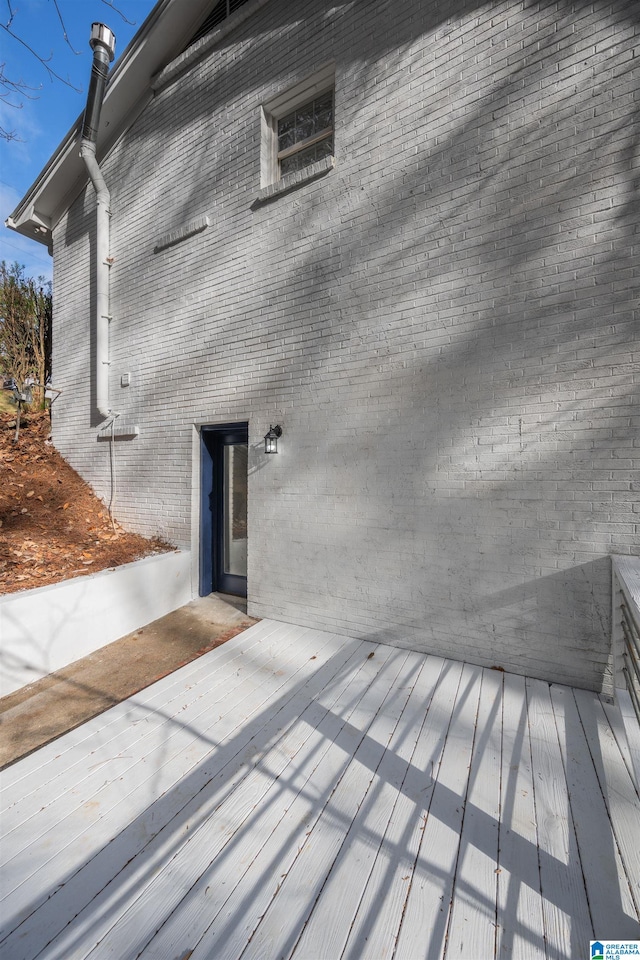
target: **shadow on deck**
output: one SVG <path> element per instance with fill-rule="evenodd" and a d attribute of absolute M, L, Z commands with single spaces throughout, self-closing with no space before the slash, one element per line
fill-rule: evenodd
<path fill-rule="evenodd" d="M 598 694 L 265 620 L 210 653 L 3 772 L 2 921 L 0 949 L 6 958 L 137 957 L 170 960 L 206 958 L 402 958 L 587 957 L 590 939 L 640 939 L 640 810 L 624 736 L 615 711 Z"/>

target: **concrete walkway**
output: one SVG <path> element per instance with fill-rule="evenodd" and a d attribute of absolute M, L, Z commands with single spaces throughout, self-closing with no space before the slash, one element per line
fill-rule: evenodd
<path fill-rule="evenodd" d="M 246 600 L 213 594 L 196 600 L 50 675 L 0 699 L 0 722 L 2 733 L 0 745 L 0 770 L 129 697 L 226 641 L 257 621 L 246 615 Z"/>

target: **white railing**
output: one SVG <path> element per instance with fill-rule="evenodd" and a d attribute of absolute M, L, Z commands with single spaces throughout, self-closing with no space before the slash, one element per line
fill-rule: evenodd
<path fill-rule="evenodd" d="M 615 696 L 624 724 L 636 778 L 636 783 L 640 786 L 640 557 L 627 557 L 617 556 L 612 558 L 612 638 Z"/>

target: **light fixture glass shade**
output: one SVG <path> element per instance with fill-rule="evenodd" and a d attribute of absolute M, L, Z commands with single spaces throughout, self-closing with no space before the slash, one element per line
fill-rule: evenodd
<path fill-rule="evenodd" d="M 264 435 L 265 447 L 265 454 L 274 454 L 278 452 L 278 440 L 282 433 L 281 426 L 277 425 L 275 427 L 271 425 L 268 433 Z"/>

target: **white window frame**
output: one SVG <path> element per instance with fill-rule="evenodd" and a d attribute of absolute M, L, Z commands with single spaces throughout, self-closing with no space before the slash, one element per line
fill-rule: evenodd
<path fill-rule="evenodd" d="M 277 183 L 285 183 L 291 177 L 295 177 L 296 183 L 305 178 L 305 170 L 297 171 L 297 175 L 287 174 L 281 177 L 278 156 L 278 120 L 320 96 L 335 89 L 335 62 L 325 65 L 301 82 L 275 97 L 263 105 L 261 111 L 261 145 L 260 186 L 266 188 Z M 304 146 L 308 146 L 315 141 L 327 135 L 324 131 L 304 142 Z M 292 154 L 303 148 L 302 142 L 289 149 Z M 335 102 L 333 131 L 335 136 Z"/>

